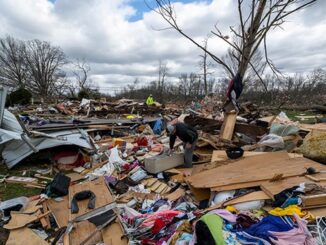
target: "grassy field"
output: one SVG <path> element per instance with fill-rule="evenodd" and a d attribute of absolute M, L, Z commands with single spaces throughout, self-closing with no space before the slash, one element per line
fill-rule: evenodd
<path fill-rule="evenodd" d="M 40 194 L 41 193 L 41 189 L 32 188 L 28 188 L 24 187 L 24 184 L 20 184 L 8 183 L 3 182 L 1 183 L 0 184 L 0 200 L 6 200 L 11 199 L 16 197 L 25 196 L 27 197 Z M 26 164 L 22 163 L 13 169 L 9 170 L 8 170 L 6 166 L 7 165 L 1 164 L 0 167 L 0 174 L 2 175 L 15 176 L 34 177 L 35 171 L 41 167 L 34 164 Z"/>

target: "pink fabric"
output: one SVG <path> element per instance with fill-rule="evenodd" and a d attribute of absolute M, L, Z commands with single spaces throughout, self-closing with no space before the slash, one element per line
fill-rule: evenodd
<path fill-rule="evenodd" d="M 276 245 L 317 245 L 316 241 L 314 239 L 309 231 L 306 226 L 307 222 L 299 217 L 296 213 L 294 216 L 298 225 L 298 228 L 294 228 L 289 231 L 285 232 L 270 232 L 273 236 L 277 237 L 277 241 L 271 238 L 272 242 Z"/>
<path fill-rule="evenodd" d="M 155 220 L 159 219 L 163 222 L 170 223 L 174 217 L 182 213 L 183 212 L 171 210 L 167 210 L 163 211 L 151 214 L 145 214 L 137 217 L 143 217 L 146 219 L 142 222 L 141 227 L 150 227 L 154 225 L 155 221 Z"/>
<path fill-rule="evenodd" d="M 210 214 L 215 214 L 226 220 L 231 223 L 236 223 L 236 218 L 238 217 L 227 210 L 225 209 L 217 209 L 213 210 L 207 213 Z"/>

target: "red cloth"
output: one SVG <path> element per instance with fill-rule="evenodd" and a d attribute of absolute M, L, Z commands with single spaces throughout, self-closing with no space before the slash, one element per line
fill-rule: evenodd
<path fill-rule="evenodd" d="M 148 139 L 145 137 L 140 137 L 138 138 L 137 138 L 136 142 L 138 146 L 142 146 L 147 147 L 148 145 Z"/>

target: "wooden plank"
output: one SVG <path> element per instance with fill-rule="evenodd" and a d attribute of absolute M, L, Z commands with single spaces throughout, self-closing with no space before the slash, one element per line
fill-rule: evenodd
<path fill-rule="evenodd" d="M 49 210 L 53 212 L 52 213 L 57 224 L 59 228 L 66 226 L 67 226 L 69 219 L 69 211 L 70 213 L 68 202 L 68 195 L 63 197 L 63 201 L 58 202 L 53 199 L 46 200 Z"/>
<path fill-rule="evenodd" d="M 86 177 L 78 173 L 74 172 L 72 173 L 66 174 L 66 176 L 71 178 L 71 182 L 73 182 L 81 180 L 85 178 Z"/>
<path fill-rule="evenodd" d="M 237 113 L 225 113 L 224 121 L 223 122 L 220 133 L 220 138 L 226 140 L 232 140 L 233 135 L 236 122 Z"/>
<path fill-rule="evenodd" d="M 261 186 L 262 183 L 264 183 L 264 181 L 250 181 L 243 183 L 239 183 L 226 185 L 214 187 L 211 188 L 211 191 L 215 191 L 217 192 L 233 190 L 247 188 L 257 187 Z"/>
<path fill-rule="evenodd" d="M 11 176 L 5 179 L 6 184 L 7 183 L 18 183 L 27 184 L 31 184 L 35 183 L 34 184 L 38 182 L 36 178 L 27 177 L 15 176 Z"/>
<path fill-rule="evenodd" d="M 301 177 L 294 177 L 286 178 L 282 180 L 274 182 L 266 181 L 262 182 L 260 186 L 263 191 L 269 196 L 272 198 L 277 194 L 286 189 L 300 184 L 301 183 L 314 183 L 314 181 L 308 179 L 303 176 L 299 176 Z M 319 176 L 322 174 L 316 174 L 313 176 Z M 326 180 L 325 182 L 320 182 L 326 184 Z"/>
<path fill-rule="evenodd" d="M 211 193 L 209 189 L 207 188 L 197 188 L 193 187 L 190 183 L 186 181 L 191 192 L 194 196 L 194 198 L 198 201 L 200 201 L 205 200 L 210 198 L 210 193 Z"/>
<path fill-rule="evenodd" d="M 196 188 L 209 188 L 235 184 L 240 184 L 249 182 L 269 180 L 278 174 L 282 174 L 285 177 L 292 177 L 302 175 L 306 172 L 306 168 L 313 167 L 319 171 L 326 168 L 326 166 L 305 158 L 290 158 L 286 152 L 273 152 L 241 159 L 231 164 L 225 165 L 193 175 L 189 178 L 189 182 Z"/>
<path fill-rule="evenodd" d="M 74 185 L 69 188 L 69 208 L 71 205 L 71 201 L 76 193 L 83 191 L 88 190 L 92 191 L 95 195 L 96 196 L 95 205 L 95 209 L 103 206 L 107 204 L 112 202 L 113 200 L 112 196 L 107 187 L 102 176 L 97 179 L 92 181 L 87 181 L 83 183 Z M 71 220 L 77 217 L 90 211 L 90 209 L 88 209 L 88 204 L 89 200 L 87 198 L 86 200 L 78 201 L 79 212 L 76 214 L 71 214 L 70 212 L 69 219 Z"/>
<path fill-rule="evenodd" d="M 126 237 L 123 237 L 123 231 L 120 224 L 119 224 L 117 220 L 115 223 L 113 223 L 107 227 L 106 227 L 101 231 L 103 239 L 104 244 L 107 245 L 127 245 L 128 243 L 128 241 Z"/>
<path fill-rule="evenodd" d="M 26 245 L 30 244 L 37 245 L 46 245 L 50 244 L 48 243 L 32 231 L 31 229 L 27 228 L 20 228 L 22 229 L 18 229 L 10 231 L 10 234 L 8 239 L 6 243 L 6 245 Z"/>
<path fill-rule="evenodd" d="M 174 201 L 178 199 L 183 196 L 185 196 L 185 190 L 180 188 L 179 188 L 173 192 L 169 194 L 165 195 L 165 199 L 166 198 L 171 201 Z"/>
<path fill-rule="evenodd" d="M 315 208 L 307 210 L 314 215 L 316 217 L 324 217 L 326 213 L 326 207 L 322 207 L 318 208 Z"/>
<path fill-rule="evenodd" d="M 224 206 L 232 205 L 245 202 L 259 200 L 267 200 L 271 198 L 264 192 L 262 191 L 254 191 L 256 192 L 252 192 L 239 197 L 231 200 L 225 203 L 224 202 Z"/>
<path fill-rule="evenodd" d="M 326 206 L 326 194 L 318 194 L 320 195 L 303 196 L 301 196 L 302 202 L 302 206 L 306 208 L 307 208 L 311 206 Z"/>

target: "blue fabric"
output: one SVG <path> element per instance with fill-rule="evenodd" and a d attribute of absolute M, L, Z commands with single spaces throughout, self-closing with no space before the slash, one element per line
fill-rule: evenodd
<path fill-rule="evenodd" d="M 153 128 L 153 132 L 156 134 L 161 134 L 162 129 L 162 125 L 163 123 L 161 119 L 158 119 L 155 123 Z"/>
<path fill-rule="evenodd" d="M 289 217 L 285 216 L 281 217 L 277 216 L 269 215 L 265 217 L 258 223 L 253 225 L 252 225 L 248 228 L 244 229 L 243 231 L 253 236 L 261 238 L 265 240 L 270 241 L 270 237 L 277 239 L 269 233 L 272 231 L 283 232 L 284 232 L 288 231 L 294 228 L 293 222 L 292 221 Z"/>

